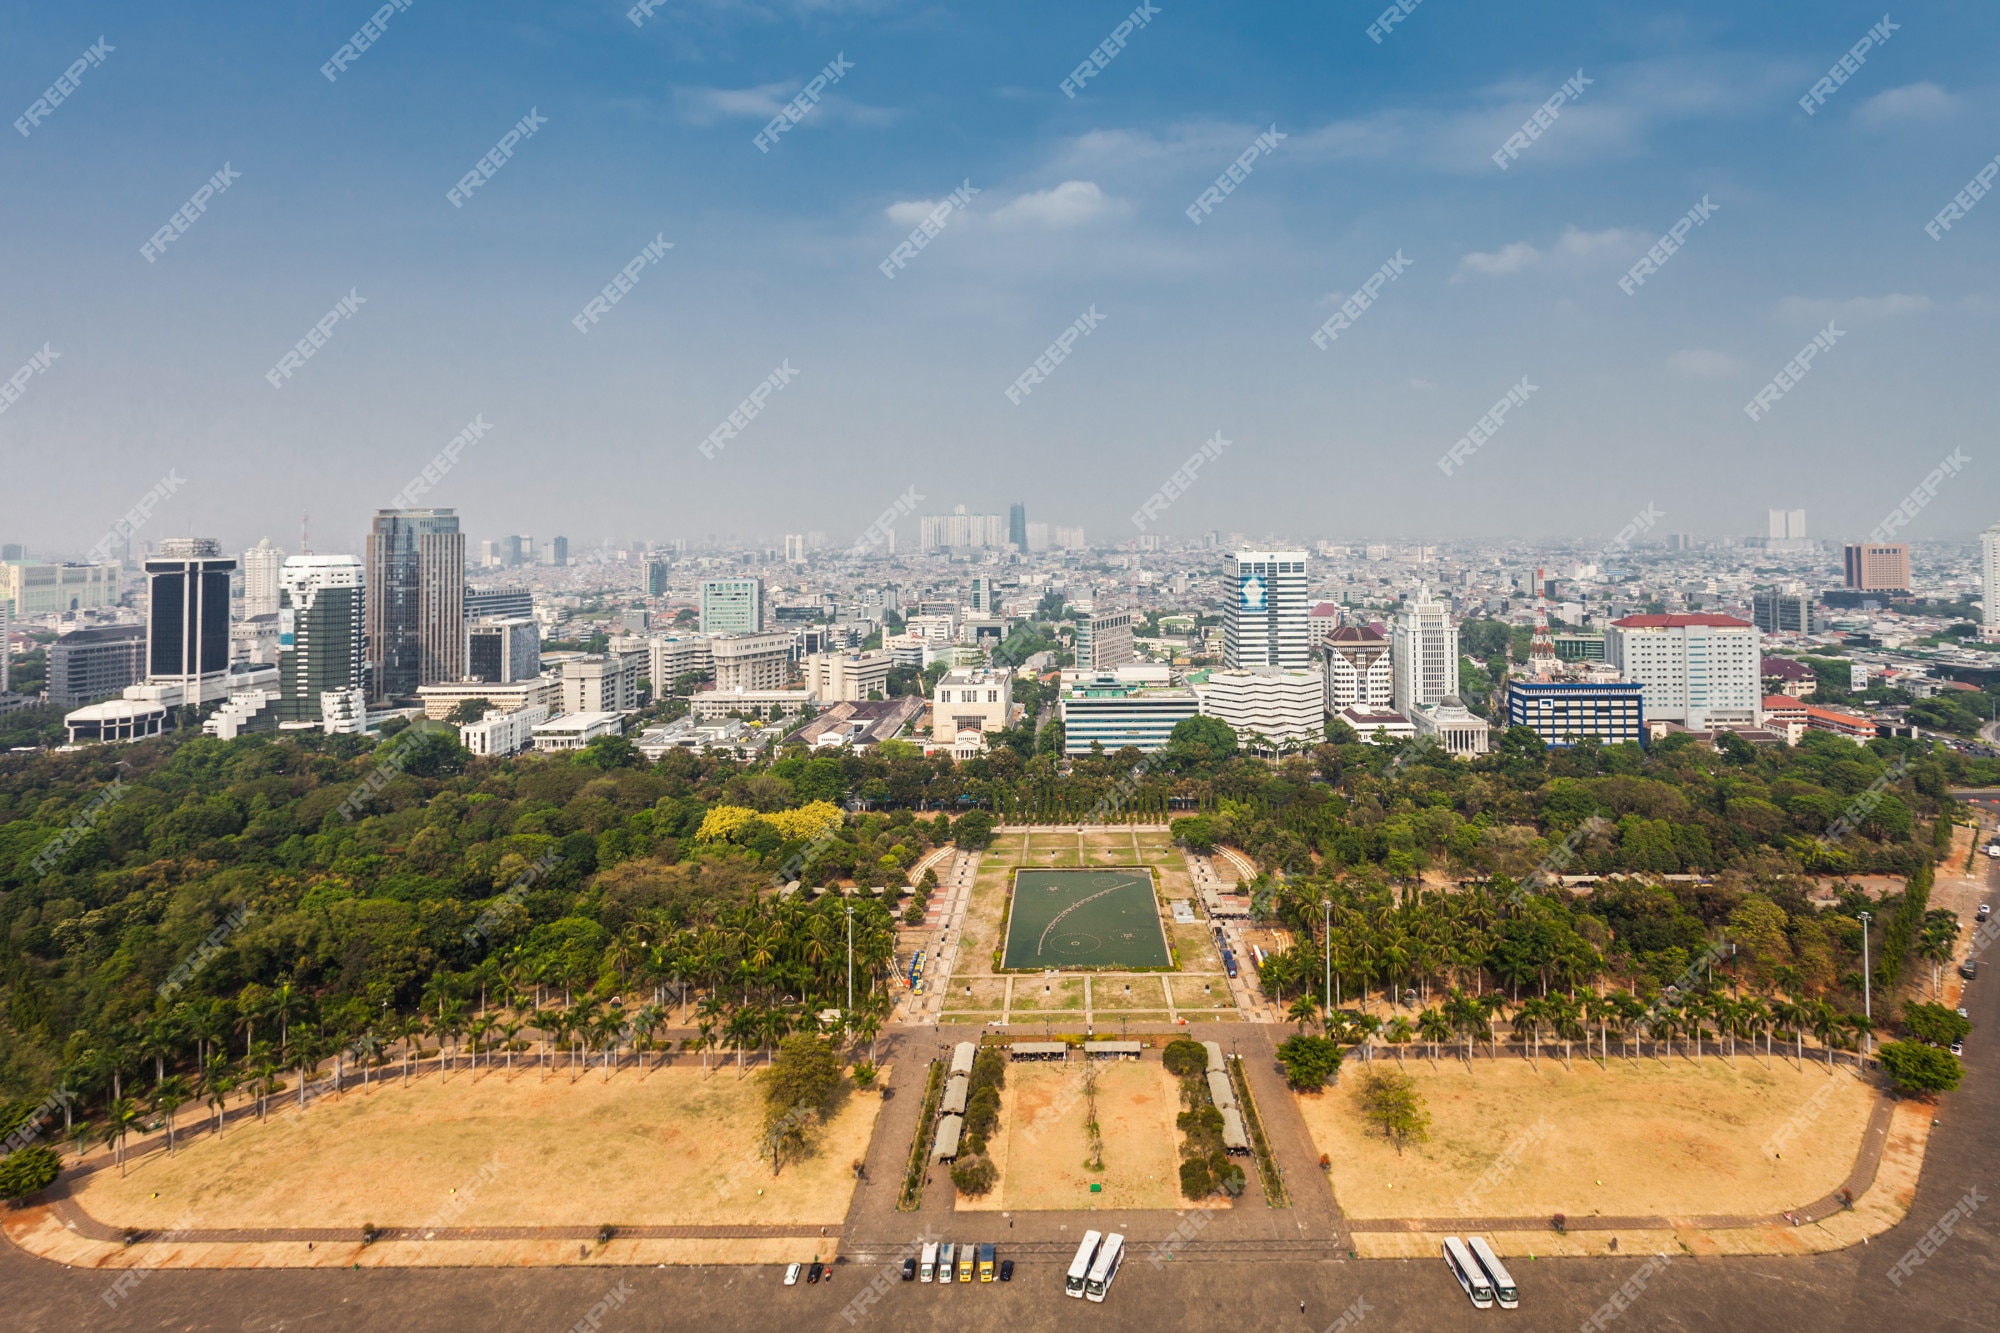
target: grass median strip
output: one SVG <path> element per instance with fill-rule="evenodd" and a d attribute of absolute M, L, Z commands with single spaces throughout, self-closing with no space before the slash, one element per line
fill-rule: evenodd
<path fill-rule="evenodd" d="M 1290 1207 L 1290 1201 L 1255 1105 L 1240 1056 L 1226 1061 L 1255 1155 L 1267 1203 L 1271 1208 Z"/>
<path fill-rule="evenodd" d="M 945 1067 L 941 1061 L 933 1060 L 929 1066 L 927 1080 L 902 1190 L 897 1205 L 899 1211 L 916 1212 L 921 1206 L 934 1118 L 942 1095 Z"/>

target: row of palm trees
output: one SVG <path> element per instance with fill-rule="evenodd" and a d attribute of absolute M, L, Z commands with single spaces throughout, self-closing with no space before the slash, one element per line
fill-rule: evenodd
<path fill-rule="evenodd" d="M 1796 1058 L 1803 1065 L 1805 1036 L 1809 1031 L 1823 1048 L 1830 1070 L 1835 1049 L 1861 1050 L 1872 1034 L 1873 1024 L 1864 1015 L 1842 1012 L 1824 999 L 1767 999 L 1709 991 L 1673 994 L 1650 1003 L 1625 990 L 1571 997 L 1560 992 L 1511 1001 L 1497 991 L 1474 995 L 1454 987 L 1436 1004 L 1410 1017 L 1337 1009 L 1323 1012 L 1319 998 L 1307 992 L 1292 1002 L 1286 1016 L 1303 1031 L 1317 1025 L 1328 1038 L 1354 1044 L 1370 1059 L 1377 1044 L 1387 1044 L 1401 1058 L 1403 1048 L 1415 1040 L 1427 1043 L 1434 1063 L 1440 1046 L 1463 1042 L 1465 1060 L 1471 1060 L 1474 1041 L 1486 1043 L 1497 1058 L 1496 1020 L 1505 1014 L 1515 1042 L 1527 1058 L 1538 1063 L 1543 1042 L 1561 1042 L 1566 1067 L 1578 1042 L 1588 1048 L 1594 1034 L 1600 1059 L 1609 1062 L 1609 1036 L 1619 1035 L 1622 1054 L 1629 1045 L 1636 1059 L 1644 1039 L 1651 1038 L 1658 1053 L 1671 1060 L 1677 1039 L 1687 1045 L 1698 1065 L 1710 1036 L 1733 1063 L 1738 1040 L 1754 1046 L 1760 1038 L 1769 1064 L 1776 1040 L 1794 1044 Z"/>

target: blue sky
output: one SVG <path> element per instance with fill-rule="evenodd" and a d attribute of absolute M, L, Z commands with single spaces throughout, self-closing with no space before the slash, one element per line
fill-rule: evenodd
<path fill-rule="evenodd" d="M 1058 85 L 1132 9 L 1131 4 L 664 3 L 635 25 L 626 5 L 412 4 L 332 83 L 319 70 L 372 13 L 368 4 L 218 5 L 199 17 L 133 5 L 16 7 L 0 62 L 0 119 L 20 115 L 100 36 L 113 50 L 27 135 L 0 135 L 0 378 L 48 345 L 60 355 L 0 417 L 5 540 L 81 552 L 169 468 L 186 480 L 147 532 L 295 543 L 300 510 L 312 511 L 316 549 L 342 549 L 475 414 L 493 427 L 425 499 L 458 506 L 473 539 L 517 531 L 595 541 L 819 530 L 847 542 L 911 485 L 928 511 L 1027 502 L 1031 515 L 1109 537 L 1208 436 L 1233 441 L 1159 527 L 1309 537 L 1610 535 L 1650 504 L 1675 532 L 1753 534 L 1769 505 L 1805 506 L 1816 537 L 1863 534 L 1956 446 L 1974 461 L 1910 530 L 1917 538 L 1967 535 L 2000 517 L 1990 439 L 2000 203 L 1984 203 L 1934 241 L 1923 227 L 2000 150 L 1992 69 L 2000 10 L 1967 3 L 1888 11 L 1895 28 L 1810 117 L 1796 103 L 1884 14 L 1874 7 L 1423 2 L 1378 44 L 1365 32 L 1380 4 L 1165 5 L 1074 98 Z M 1830 319 L 1844 334 L 1759 422 L 1742 408 Z M 979 191 L 891 281 L 877 268 L 929 209 L 966 181 Z M 1437 460 L 1524 376 L 1537 392 L 1451 477 Z M 674 245 L 586 335 L 570 319 L 660 233 Z M 1632 295 L 1616 280 L 1704 196 L 1717 211 Z M 1326 350 L 1309 335 L 1398 252 L 1411 266 Z M 264 373 L 350 290 L 366 301 L 281 388 Z M 446 193 L 531 108 L 547 120 L 461 208 Z M 139 249 L 224 162 L 241 175 L 152 263 Z M 753 136 L 837 55 L 853 66 L 768 153 Z M 715 459 L 697 446 L 780 364 L 798 373 Z M 1490 155 L 1579 69 L 1590 82 L 1503 172 Z M 1284 136 L 1197 227 L 1183 211 L 1272 125 Z M 1018 405 L 1004 391 L 1089 308 L 1104 320 Z"/>

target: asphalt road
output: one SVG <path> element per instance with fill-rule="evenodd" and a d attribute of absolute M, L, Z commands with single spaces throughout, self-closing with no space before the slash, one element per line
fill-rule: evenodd
<path fill-rule="evenodd" d="M 784 1288 L 776 1268 L 748 1268 L 150 1272 L 113 1308 L 103 1300 L 113 1275 L 57 1267 L 0 1244 L 0 1328 L 19 1333 L 64 1330 L 269 1330 L 391 1328 L 433 1330 L 848 1329 L 1056 1330 L 1092 1323 L 1151 1332 L 1229 1328 L 1326 1333 L 1347 1315 L 1345 1330 L 1458 1330 L 1493 1319 L 1518 1328 L 1578 1329 L 1602 1309 L 1605 1330 L 1734 1330 L 1872 1333 L 2000 1328 L 2000 1001 L 2000 971 L 1971 985 L 1967 1004 L 1975 1024 L 1965 1085 L 1943 1102 L 1914 1207 L 1904 1224 L 1870 1244 L 1812 1258 L 1678 1259 L 1657 1268 L 1643 1257 L 1525 1261 L 1513 1265 L 1523 1300 L 1517 1312 L 1473 1311 L 1438 1261 L 1360 1261 L 1204 1253 L 1199 1241 L 1159 1268 L 1135 1254 L 1102 1306 L 1063 1297 L 1059 1262 L 1023 1261 L 1012 1284 L 931 1286 L 890 1281 L 869 1301 L 871 1280 L 890 1269 L 841 1265 L 833 1282 Z M 1971 1190 L 1975 1202 L 1898 1283 L 1889 1273 Z M 1605 1304 L 1648 1269 L 1622 1314 Z M 2000 866 L 1988 865 L 1988 878 L 2000 900 Z"/>

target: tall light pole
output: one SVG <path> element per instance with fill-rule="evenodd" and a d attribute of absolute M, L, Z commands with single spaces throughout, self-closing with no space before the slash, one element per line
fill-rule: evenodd
<path fill-rule="evenodd" d="M 844 1030 L 851 1022 L 851 1014 L 853 1006 L 853 942 L 852 935 L 853 915 L 854 907 L 850 904 L 845 906 L 847 933 L 847 1011 L 844 1017 Z"/>
<path fill-rule="evenodd" d="M 1864 1017 L 1872 1024 L 1872 1005 L 1869 954 L 1869 928 L 1872 917 L 1870 913 L 1863 911 L 1858 914 L 1863 926 L 1863 941 L 1864 963 L 1863 977 L 1864 983 Z M 1864 1046 L 1868 1041 L 1864 1036 Z"/>
<path fill-rule="evenodd" d="M 1332 1007 L 1331 1002 L 1330 969 L 1330 921 L 1331 901 L 1330 897 L 1323 902 L 1325 925 L 1323 941 L 1325 950 L 1325 984 L 1324 1007 L 1330 1021 Z"/>

